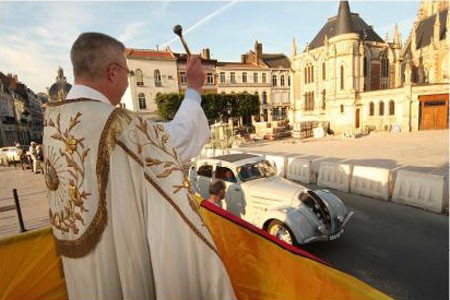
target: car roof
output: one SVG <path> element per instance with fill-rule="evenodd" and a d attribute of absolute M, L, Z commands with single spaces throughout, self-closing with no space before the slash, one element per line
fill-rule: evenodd
<path fill-rule="evenodd" d="M 260 156 L 252 154 L 244 153 L 239 153 L 235 154 L 231 154 L 220 156 L 211 157 L 211 159 L 215 159 L 224 161 L 232 163 L 238 161 L 251 158 L 259 158 Z"/>

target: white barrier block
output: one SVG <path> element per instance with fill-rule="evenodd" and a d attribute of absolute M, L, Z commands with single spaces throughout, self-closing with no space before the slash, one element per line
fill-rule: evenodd
<path fill-rule="evenodd" d="M 358 166 L 353 166 L 353 169 L 350 188 L 351 193 L 355 193 L 363 195 L 388 201 L 390 197 L 391 183 L 390 170 L 388 169 L 370 167 Z"/>
<path fill-rule="evenodd" d="M 229 152 L 229 154 L 239 154 L 243 153 L 243 151 L 234 149 L 230 149 Z"/>
<path fill-rule="evenodd" d="M 326 187 L 338 190 L 344 192 L 349 192 L 350 181 L 352 170 L 352 166 L 350 165 L 341 164 L 325 162 L 321 162 L 319 169 L 319 174 L 317 182 L 317 186 Z"/>
<path fill-rule="evenodd" d="M 251 152 L 243 152 L 245 153 L 253 155 L 259 156 L 264 158 L 265 156 L 265 155 L 261 153 Z"/>
<path fill-rule="evenodd" d="M 403 170 L 399 170 L 396 178 L 392 200 L 396 202 L 415 206 L 438 213 L 441 213 L 448 200 L 448 195 L 444 192 L 446 181 L 444 176 L 427 174 Z"/>
<path fill-rule="evenodd" d="M 266 155 L 265 158 L 268 161 L 275 167 L 276 167 L 276 175 L 283 177 L 285 177 L 286 171 L 286 159 L 284 156 L 278 155 Z"/>
<path fill-rule="evenodd" d="M 215 156 L 214 153 L 215 155 L 214 151 L 215 153 L 214 149 L 210 148 L 206 149 L 205 150 L 203 159 L 204 158 L 209 158 Z"/>
<path fill-rule="evenodd" d="M 221 156 L 225 155 L 230 154 L 229 150 L 227 149 L 215 149 L 214 156 Z"/>
<path fill-rule="evenodd" d="M 286 177 L 287 179 L 294 180 L 309 184 L 309 183 L 313 183 L 313 179 L 311 165 L 311 161 L 306 159 L 303 159 L 299 157 L 289 157 L 287 161 L 287 172 Z"/>

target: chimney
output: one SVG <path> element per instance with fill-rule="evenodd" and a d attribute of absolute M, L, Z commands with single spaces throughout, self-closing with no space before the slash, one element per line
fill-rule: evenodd
<path fill-rule="evenodd" d="M 257 59 L 256 63 L 259 64 L 259 60 L 263 59 L 262 58 L 262 43 L 260 43 L 257 41 L 255 41 L 254 50 L 256 57 L 256 61 Z"/>
<path fill-rule="evenodd" d="M 201 54 L 201 58 L 203 58 L 205 60 L 210 60 L 210 49 L 208 48 L 204 48 L 203 50 L 202 48 Z"/>
<path fill-rule="evenodd" d="M 245 54 L 241 54 L 241 63 L 246 63 L 247 57 L 247 55 Z"/>

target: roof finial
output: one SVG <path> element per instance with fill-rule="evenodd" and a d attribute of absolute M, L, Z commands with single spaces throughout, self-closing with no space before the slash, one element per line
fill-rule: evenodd
<path fill-rule="evenodd" d="M 393 38 L 393 43 L 396 45 L 400 45 L 400 39 L 398 27 L 398 25 L 396 22 L 395 26 Z"/>

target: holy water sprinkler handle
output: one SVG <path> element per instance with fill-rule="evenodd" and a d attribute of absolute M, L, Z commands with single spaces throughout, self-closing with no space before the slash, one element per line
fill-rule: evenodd
<path fill-rule="evenodd" d="M 173 32 L 179 37 L 184 48 L 188 56 L 191 56 L 191 53 L 187 44 L 182 35 L 182 26 L 180 25 L 176 25 L 175 27 L 174 25 Z"/>

